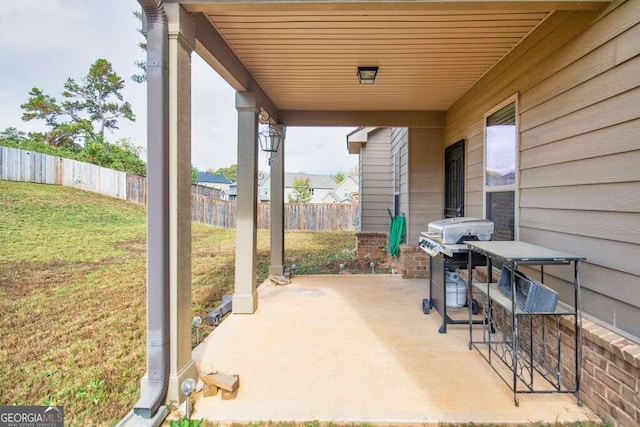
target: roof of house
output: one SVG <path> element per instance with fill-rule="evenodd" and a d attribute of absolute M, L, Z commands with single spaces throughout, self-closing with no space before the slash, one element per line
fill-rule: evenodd
<path fill-rule="evenodd" d="M 336 186 L 335 190 L 337 191 L 341 189 L 341 187 L 345 187 L 345 186 L 349 185 L 349 181 L 352 181 L 357 187 L 359 184 L 359 176 L 354 174 L 349 174 Z"/>
<path fill-rule="evenodd" d="M 362 145 L 366 144 L 369 133 L 379 128 L 377 127 L 360 127 L 347 134 L 347 146 L 349 154 L 359 154 Z"/>
<path fill-rule="evenodd" d="M 338 194 L 340 187 L 344 187 L 347 183 L 346 181 L 351 180 L 358 186 L 359 179 L 358 175 L 348 174 L 342 182 L 336 186 L 334 190 L 328 193 L 323 199 L 323 201 L 331 199 L 336 202 L 339 203 L 352 200 L 353 193 L 349 192 L 349 197 L 344 197 L 344 194 Z"/>
<path fill-rule="evenodd" d="M 310 186 L 313 188 L 317 188 L 334 189 L 337 185 L 333 178 L 327 175 L 317 175 L 301 173 L 285 173 L 285 187 L 293 187 L 293 184 L 296 179 L 309 179 Z"/>
<path fill-rule="evenodd" d="M 215 183 L 220 184 L 230 184 L 234 182 L 222 175 L 213 174 L 206 172 L 199 172 L 199 176 L 197 182 Z"/>
<path fill-rule="evenodd" d="M 335 191 L 331 191 L 324 196 L 322 200 L 324 202 L 330 202 L 337 203 L 341 202 L 341 198 L 339 198 Z"/>

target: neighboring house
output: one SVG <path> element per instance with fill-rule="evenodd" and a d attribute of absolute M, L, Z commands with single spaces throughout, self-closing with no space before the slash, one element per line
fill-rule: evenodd
<path fill-rule="evenodd" d="M 286 203 L 289 199 L 289 196 L 294 194 L 295 190 L 294 185 L 295 180 L 300 179 L 308 179 L 310 184 L 312 197 L 309 203 L 335 203 L 332 201 L 324 201 L 327 195 L 333 191 L 337 185 L 333 178 L 327 175 L 320 175 L 300 173 L 285 173 L 285 178 L 284 199 Z M 268 175 L 259 190 L 261 202 L 270 200 L 270 178 Z"/>
<path fill-rule="evenodd" d="M 337 185 L 336 188 L 325 196 L 322 201 L 324 203 L 358 203 L 353 201 L 355 196 L 357 198 L 359 191 L 359 176 L 351 174 L 346 176 L 346 178 Z"/>
<path fill-rule="evenodd" d="M 238 184 L 234 183 L 229 186 L 228 200 L 232 201 L 236 201 L 237 199 L 237 185 Z"/>
<path fill-rule="evenodd" d="M 333 178 L 327 175 L 317 175 L 301 173 L 285 173 L 285 184 L 284 195 L 285 201 L 288 201 L 290 196 L 292 196 L 295 192 L 294 184 L 296 180 L 303 180 L 308 179 L 310 184 L 312 198 L 308 203 L 322 203 L 325 196 L 335 189 L 337 185 Z"/>
<path fill-rule="evenodd" d="M 197 184 L 221 190 L 222 200 L 229 200 L 230 187 L 233 183 L 233 181 L 222 175 L 213 174 L 206 172 L 199 172 Z"/>

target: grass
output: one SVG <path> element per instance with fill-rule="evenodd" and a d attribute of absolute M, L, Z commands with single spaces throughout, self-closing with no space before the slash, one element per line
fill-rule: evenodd
<path fill-rule="evenodd" d="M 64 404 L 66 425 L 94 425 L 113 424 L 129 411 L 139 396 L 139 382 L 145 370 L 146 219 L 144 207 L 70 188 L 0 181 L 0 365 L 0 405 Z M 234 277 L 235 231 L 193 224 L 192 237 L 192 313 L 203 317 L 220 302 L 222 295 L 232 292 Z M 337 272 L 339 263 L 351 263 L 354 254 L 355 238 L 353 233 L 344 232 L 328 233 L 286 232 L 287 264 L 297 263 L 299 273 Z M 267 276 L 269 232 L 261 230 L 258 235 L 258 261 L 259 283 Z M 203 336 L 213 328 L 204 327 Z"/>

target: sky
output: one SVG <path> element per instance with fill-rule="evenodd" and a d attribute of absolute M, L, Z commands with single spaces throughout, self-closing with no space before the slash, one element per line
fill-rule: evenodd
<path fill-rule="evenodd" d="M 516 172 L 516 125 L 493 125 L 486 128 L 487 151 L 486 156 L 486 166 L 487 170 L 495 171 L 503 175 Z"/>
<path fill-rule="evenodd" d="M 116 73 L 125 79 L 124 98 L 131 103 L 136 117 L 135 124 L 122 119 L 116 132 L 105 135 L 110 142 L 127 136 L 136 145 L 146 148 L 146 85 L 133 82 L 129 77 L 139 71 L 133 62 L 145 58 L 145 54 L 137 45 L 143 38 L 137 31 L 139 22 L 132 13 L 140 8 L 137 0 L 22 0 L 3 2 L 0 14 L 0 131 L 10 126 L 25 132 L 46 130 L 44 124 L 37 121 L 22 122 L 20 105 L 28 100 L 28 93 L 34 86 L 59 99 L 63 84 L 69 76 L 78 81 L 87 74 L 89 67 L 97 58 L 104 58 L 111 62 Z M 201 170 L 224 167 L 237 162 L 237 116 L 234 90 L 194 52 L 192 56 L 192 164 Z M 357 155 L 348 155 L 345 136 L 354 128 L 288 128 L 285 148 L 285 168 L 287 172 L 301 172 L 321 174 L 334 174 L 340 171 L 347 171 L 357 165 Z M 259 168 L 268 170 L 266 159 L 260 156 Z"/>

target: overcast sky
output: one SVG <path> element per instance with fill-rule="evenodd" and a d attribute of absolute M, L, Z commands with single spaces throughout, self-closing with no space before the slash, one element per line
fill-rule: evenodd
<path fill-rule="evenodd" d="M 136 122 L 120 121 L 120 129 L 106 137 L 111 141 L 127 136 L 137 145 L 146 147 L 146 86 L 131 81 L 130 76 L 138 71 L 134 64 L 135 60 L 144 59 L 144 52 L 136 46 L 142 38 L 135 29 L 140 25 L 132 13 L 140 8 L 137 0 L 21 0 L 3 2 L 0 14 L 0 131 L 10 126 L 26 132 L 46 129 L 40 122 L 22 122 L 20 104 L 27 102 L 29 90 L 34 86 L 59 99 L 64 81 L 69 77 L 80 80 L 95 60 L 102 57 L 110 61 L 118 74 L 125 79 L 124 98 L 130 102 L 137 117 Z M 237 161 L 237 118 L 234 90 L 212 70 L 194 52 L 192 61 L 192 164 L 202 170 L 227 166 Z M 287 128 L 286 172 L 299 172 L 332 174 L 341 171 L 347 171 L 357 164 L 357 156 L 347 154 L 346 134 L 354 128 Z M 266 169 L 266 161 L 261 158 L 260 167 Z"/>

